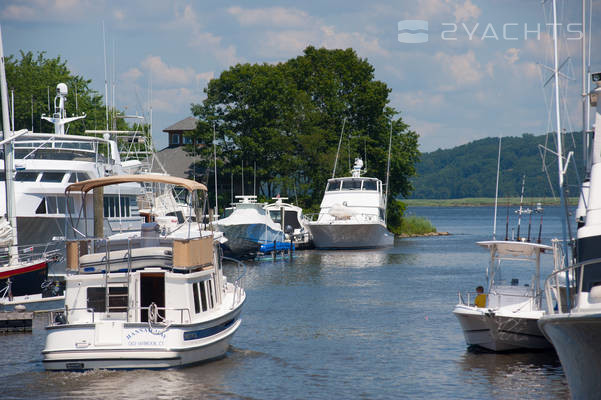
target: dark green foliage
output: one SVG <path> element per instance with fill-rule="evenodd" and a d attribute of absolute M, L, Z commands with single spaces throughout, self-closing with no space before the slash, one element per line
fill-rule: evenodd
<path fill-rule="evenodd" d="M 336 176 L 348 176 L 354 157 L 362 157 L 367 167 L 366 175 L 378 177 L 385 182 L 388 145 L 392 121 L 393 132 L 389 198 L 408 196 L 412 189 L 410 178 L 415 172 L 415 164 L 419 156 L 417 145 L 418 136 L 397 116 L 399 112 L 388 106 L 390 90 L 385 83 L 374 79 L 374 67 L 364 59 L 359 58 L 353 50 L 330 50 L 307 47 L 303 55 L 279 64 L 237 64 L 210 82 L 206 90 L 207 97 L 203 104 L 192 105 L 192 112 L 200 121 L 194 134 L 199 144 L 198 150 L 207 160 L 212 158 L 213 122 L 217 128 L 219 181 L 227 184 L 221 187 L 229 192 L 231 176 L 236 180 L 235 194 L 242 194 L 240 179 L 244 163 L 245 193 L 253 192 L 253 170 L 256 163 L 257 194 L 269 197 L 279 194 L 289 197 L 305 209 L 315 210 L 321 201 L 327 180 L 331 177 L 342 127 L 344 120 L 344 134 L 336 171 Z M 391 201 L 391 207 L 399 214 L 403 210 Z M 228 201 L 231 194 L 227 193 L 222 200 Z"/>
<path fill-rule="evenodd" d="M 7 83 L 9 91 L 14 90 L 14 119 L 15 130 L 26 129 L 32 129 L 36 132 L 55 132 L 52 124 L 41 119 L 41 115 L 51 116 L 54 112 L 54 99 L 56 95 L 56 85 L 61 82 L 66 84 L 69 90 L 66 105 L 67 116 L 81 115 L 85 113 L 87 117 L 69 124 L 67 133 L 82 134 L 87 129 L 104 129 L 106 125 L 105 110 L 101 95 L 88 87 L 92 82 L 78 75 L 73 75 L 66 66 L 66 61 L 59 57 L 53 58 L 46 58 L 44 52 L 39 52 L 36 57 L 31 51 L 26 53 L 21 50 L 19 59 L 12 55 L 5 58 L 5 64 Z M 117 127 L 123 129 L 128 125 L 119 118 Z"/>
<path fill-rule="evenodd" d="M 413 179 L 414 191 L 411 198 L 422 199 L 452 199 L 472 197 L 495 197 L 495 189 L 499 138 L 485 138 L 457 147 L 423 154 L 417 166 L 417 176 Z M 520 196 L 523 175 L 526 175 L 525 196 L 536 197 L 551 197 L 557 194 L 557 158 L 551 153 L 547 151 L 545 162 L 547 166 L 548 179 L 543 167 L 540 144 L 556 152 L 555 136 L 551 134 L 536 136 L 524 133 L 521 137 L 503 137 L 501 155 L 499 185 L 499 197 Z M 581 150 L 578 134 L 565 134 L 564 139 L 565 153 L 573 150 L 576 157 L 580 158 Z M 569 196 L 577 196 L 579 181 L 572 160 L 568 174 Z M 553 186 L 553 192 L 550 187 L 549 180 Z"/>

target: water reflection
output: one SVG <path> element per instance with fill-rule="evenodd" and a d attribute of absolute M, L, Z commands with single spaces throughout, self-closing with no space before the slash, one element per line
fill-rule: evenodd
<path fill-rule="evenodd" d="M 468 349 L 458 362 L 461 368 L 466 383 L 471 384 L 477 383 L 486 385 L 490 390 L 491 397 L 498 398 L 516 398 L 516 393 L 521 398 L 569 398 L 569 392 L 559 359 L 554 351 L 528 352 L 496 353 L 473 349 Z"/>

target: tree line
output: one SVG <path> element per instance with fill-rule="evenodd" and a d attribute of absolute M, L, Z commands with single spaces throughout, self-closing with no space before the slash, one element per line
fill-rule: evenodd
<path fill-rule="evenodd" d="M 478 140 L 449 149 L 440 149 L 427 153 L 423 153 L 420 161 L 417 165 L 417 175 L 411 180 L 415 188 L 410 198 L 421 199 L 452 199 L 474 197 L 494 197 L 496 180 L 499 139 L 490 137 Z M 536 197 L 557 197 L 557 160 L 553 153 L 544 150 L 544 148 L 556 151 L 555 134 L 537 136 L 525 133 L 520 137 L 503 137 L 501 147 L 499 186 L 499 197 L 520 196 L 523 178 L 525 175 L 525 196 Z M 581 163 L 582 145 L 579 133 L 568 133 L 563 136 L 566 153 L 573 150 L 572 164 L 576 159 L 578 171 L 571 163 L 567 177 L 569 196 L 578 196 L 580 178 L 584 177 Z"/>

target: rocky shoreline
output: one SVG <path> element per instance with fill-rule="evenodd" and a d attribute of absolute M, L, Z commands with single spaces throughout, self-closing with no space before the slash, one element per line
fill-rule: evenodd
<path fill-rule="evenodd" d="M 420 234 L 411 234 L 403 233 L 399 235 L 395 236 L 401 238 L 422 237 L 445 236 L 447 236 L 451 234 L 448 232 L 428 232 L 430 233 Z"/>

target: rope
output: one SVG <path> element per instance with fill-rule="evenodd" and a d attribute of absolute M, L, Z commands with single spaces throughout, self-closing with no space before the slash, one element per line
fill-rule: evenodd
<path fill-rule="evenodd" d="M 166 321 L 159 313 L 158 307 L 156 303 L 152 302 L 148 308 L 148 324 L 150 333 L 158 335 L 162 334 L 168 330 L 171 324 L 171 321 Z M 152 325 L 153 323 L 163 325 L 163 328 L 158 330 L 154 330 Z M 162 320 L 159 322 L 159 318 Z"/>

